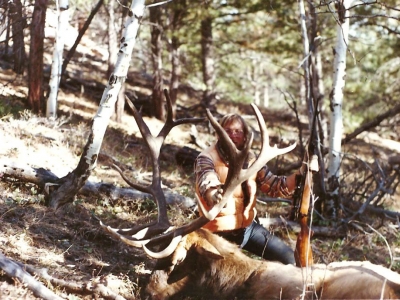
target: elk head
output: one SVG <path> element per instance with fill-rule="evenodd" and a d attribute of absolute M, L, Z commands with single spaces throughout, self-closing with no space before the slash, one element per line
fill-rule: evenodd
<path fill-rule="evenodd" d="M 137 225 L 131 228 L 121 229 L 112 228 L 105 225 L 101 222 L 101 226 L 106 229 L 112 234 L 127 244 L 137 247 L 143 247 L 147 254 L 154 258 L 160 258 L 170 255 L 176 248 L 183 237 L 189 233 L 203 226 L 207 223 L 215 218 L 231 197 L 233 192 L 236 187 L 260 170 L 268 161 L 277 156 L 291 151 L 296 145 L 294 144 L 286 148 L 281 149 L 269 146 L 269 139 L 265 122 L 261 113 L 256 105 L 252 104 L 253 109 L 260 129 L 262 141 L 262 147 L 259 156 L 251 166 L 246 169 L 242 169 L 243 165 L 250 150 L 253 139 L 253 134 L 249 137 L 243 150 L 238 150 L 230 139 L 228 135 L 212 115 L 209 110 L 206 111 L 208 119 L 214 128 L 228 154 L 228 158 L 230 166 L 222 195 L 222 200 L 217 204 L 208 212 L 202 207 L 199 208 L 206 214 L 185 225 L 178 228 L 172 228 L 168 220 L 166 200 L 161 187 L 161 179 L 159 165 L 159 157 L 161 147 L 166 137 L 173 127 L 181 124 L 188 123 L 201 122 L 205 120 L 201 118 L 193 118 L 173 120 L 171 101 L 166 89 L 165 94 L 167 101 L 167 120 L 163 127 L 157 136 L 153 136 L 140 114 L 128 98 L 127 101 L 132 111 L 144 140 L 149 150 L 152 163 L 153 173 L 152 182 L 148 187 L 133 183 L 126 177 L 118 167 L 114 166 L 119 172 L 123 178 L 130 186 L 143 192 L 151 194 L 157 203 L 158 213 L 158 220 L 149 224 Z M 171 241 L 168 247 L 162 251 L 158 253 L 150 251 L 146 245 L 155 245 L 167 240 Z"/>

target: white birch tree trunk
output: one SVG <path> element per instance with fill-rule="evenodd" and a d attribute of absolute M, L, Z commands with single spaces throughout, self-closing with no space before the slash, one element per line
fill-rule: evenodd
<path fill-rule="evenodd" d="M 307 107 L 309 123 L 309 129 L 311 133 L 312 127 L 311 129 L 314 111 L 313 110 L 312 100 L 310 96 L 310 84 L 309 61 L 309 55 L 310 57 L 309 48 L 309 42 L 306 21 L 306 14 L 303 0 L 299 0 L 298 2 L 300 18 L 300 25 L 302 34 L 303 44 L 303 54 L 302 65 L 304 72 L 304 84 L 303 89 L 301 89 L 302 93 L 304 90 L 304 96 Z"/>
<path fill-rule="evenodd" d="M 346 67 L 346 56 L 348 48 L 349 24 L 349 13 L 348 9 L 353 1 L 353 0 L 336 1 L 337 5 L 337 41 L 334 51 L 335 55 L 334 60 L 333 86 L 330 95 L 330 117 L 329 156 L 327 171 L 328 187 L 332 195 L 337 195 L 339 191 L 339 182 L 341 155 L 341 143 L 343 132 L 342 104 L 343 102 L 343 90 L 345 85 Z"/>
<path fill-rule="evenodd" d="M 57 118 L 57 99 L 61 74 L 63 59 L 64 42 L 66 34 L 69 21 L 69 4 L 68 0 L 59 0 L 55 2 L 57 2 L 58 17 L 58 22 L 56 30 L 56 34 L 55 45 L 53 52 L 53 59 L 51 71 L 50 82 L 49 81 L 50 88 L 50 92 L 49 96 L 47 100 L 46 111 L 46 118 Z"/>
<path fill-rule="evenodd" d="M 97 158 L 102 144 L 103 138 L 112 114 L 114 113 L 114 109 L 120 89 L 126 78 L 132 55 L 141 20 L 143 16 L 145 7 L 145 0 L 134 0 L 131 5 L 130 11 L 130 16 L 125 23 L 122 37 L 114 72 L 110 76 L 108 83 L 103 93 L 98 110 L 92 121 L 91 131 L 78 165 L 74 171 L 63 178 L 59 179 L 62 185 L 49 196 L 49 205 L 56 209 L 65 204 L 73 201 L 73 198 L 84 184 L 90 175 L 91 171 L 96 167 Z"/>

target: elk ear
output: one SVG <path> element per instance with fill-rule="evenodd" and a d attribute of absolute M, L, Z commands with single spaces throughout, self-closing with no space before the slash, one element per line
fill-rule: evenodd
<path fill-rule="evenodd" d="M 224 258 L 216 248 L 208 241 L 204 239 L 205 240 L 201 240 L 201 244 L 198 244 L 196 248 L 196 250 L 199 254 L 203 255 L 212 259 L 224 259 Z"/>

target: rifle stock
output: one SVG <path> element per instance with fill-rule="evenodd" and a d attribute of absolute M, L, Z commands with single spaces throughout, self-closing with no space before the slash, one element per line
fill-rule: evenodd
<path fill-rule="evenodd" d="M 312 190 L 313 192 L 313 172 L 317 172 L 319 168 L 318 159 L 316 152 L 316 147 L 318 147 L 318 137 L 316 125 L 318 110 L 315 108 L 318 107 L 318 98 L 313 109 L 313 114 L 310 138 L 303 162 L 307 166 L 300 184 L 296 182 L 298 191 L 293 195 L 298 197 L 294 202 L 298 206 L 298 210 L 296 213 L 300 226 L 300 232 L 297 238 L 295 253 L 295 259 L 297 267 L 302 267 L 311 266 L 313 263 L 313 257 L 311 245 L 311 231 L 308 225 L 309 221 L 308 219 Z"/>

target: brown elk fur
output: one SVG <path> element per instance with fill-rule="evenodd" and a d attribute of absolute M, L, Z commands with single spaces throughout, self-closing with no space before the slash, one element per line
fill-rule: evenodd
<path fill-rule="evenodd" d="M 206 299 L 352 299 L 400 299 L 400 275 L 384 267 L 367 262 L 336 262 L 328 265 L 320 264 L 307 268 L 298 268 L 292 265 L 284 265 L 280 263 L 261 260 L 254 260 L 245 255 L 237 246 L 206 230 L 201 229 L 187 235 L 182 241 L 176 250 L 169 258 L 160 260 L 152 274 L 145 293 L 152 299 L 166 299 L 189 295 Z"/>

